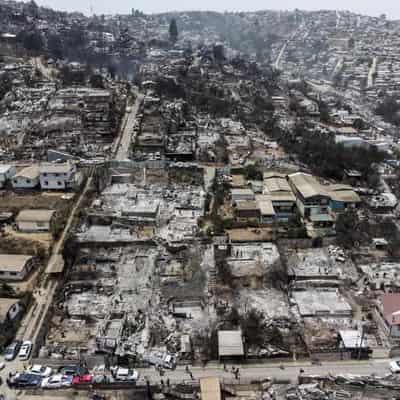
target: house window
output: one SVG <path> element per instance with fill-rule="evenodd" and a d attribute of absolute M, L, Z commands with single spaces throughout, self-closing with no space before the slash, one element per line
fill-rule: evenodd
<path fill-rule="evenodd" d="M 31 180 L 30 179 L 26 179 L 26 183 L 29 183 L 27 184 L 31 183 Z"/>
<path fill-rule="evenodd" d="M 36 223 L 37 227 L 44 227 L 47 225 L 43 222 L 38 222 Z"/>
<path fill-rule="evenodd" d="M 49 185 L 48 181 L 44 181 L 44 185 L 47 186 Z"/>
<path fill-rule="evenodd" d="M 62 182 L 61 181 L 57 181 L 58 186 L 61 186 L 62 184 Z"/>
<path fill-rule="evenodd" d="M 48 173 L 43 173 L 43 177 L 44 175 L 46 178 L 47 174 Z"/>

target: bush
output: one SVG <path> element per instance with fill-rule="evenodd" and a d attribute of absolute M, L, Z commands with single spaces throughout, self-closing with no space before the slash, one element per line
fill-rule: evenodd
<path fill-rule="evenodd" d="M 244 336 L 248 345 L 256 345 L 260 346 L 264 344 L 264 330 L 265 326 L 264 317 L 263 313 L 254 309 L 250 309 L 245 315 L 241 317 L 240 324 Z"/>

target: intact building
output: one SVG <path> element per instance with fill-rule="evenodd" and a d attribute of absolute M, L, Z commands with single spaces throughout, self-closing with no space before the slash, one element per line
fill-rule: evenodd
<path fill-rule="evenodd" d="M 31 166 L 23 169 L 14 175 L 12 179 L 12 184 L 13 188 L 18 189 L 32 189 L 38 187 L 40 174 L 39 168 L 36 164 Z"/>
<path fill-rule="evenodd" d="M 48 232 L 50 231 L 55 217 L 56 212 L 53 210 L 47 210 L 43 209 L 31 210 L 22 210 L 18 215 L 15 220 L 20 231 L 29 232 L 40 232 L 38 231 Z"/>
<path fill-rule="evenodd" d="M 0 280 L 20 281 L 24 280 L 29 273 L 35 265 L 35 261 L 33 256 L 24 255 L 4 254 L 0 254 Z"/>
<path fill-rule="evenodd" d="M 60 164 L 52 163 L 45 163 L 40 165 L 40 185 L 42 189 L 53 190 L 59 190 L 72 189 L 76 187 L 78 183 L 78 178 L 76 165 L 70 162 Z"/>

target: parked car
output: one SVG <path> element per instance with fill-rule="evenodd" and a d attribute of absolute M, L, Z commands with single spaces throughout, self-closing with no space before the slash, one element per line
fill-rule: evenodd
<path fill-rule="evenodd" d="M 25 373 L 18 373 L 14 375 L 7 379 L 7 383 L 9 387 L 19 388 L 36 387 L 40 386 L 43 379 L 39 376 L 23 372 Z"/>
<path fill-rule="evenodd" d="M 125 381 L 134 382 L 138 380 L 139 376 L 139 375 L 138 371 L 126 368 L 116 367 L 112 367 L 111 370 L 115 379 L 119 381 Z"/>
<path fill-rule="evenodd" d="M 0 371 L 4 369 L 6 365 L 4 362 L 1 362 L 0 365 Z"/>
<path fill-rule="evenodd" d="M 390 369 L 392 373 L 400 373 L 400 360 L 394 360 L 396 361 L 391 361 L 389 365 Z"/>
<path fill-rule="evenodd" d="M 21 341 L 17 340 L 16 340 L 13 342 L 7 347 L 6 348 L 3 354 L 4 354 L 4 358 L 6 361 L 10 361 L 14 360 L 16 356 L 17 356 L 21 346 Z"/>
<path fill-rule="evenodd" d="M 32 374 L 40 376 L 43 378 L 49 377 L 52 373 L 52 369 L 49 367 L 44 366 L 37 364 L 35 364 L 28 368 L 27 372 Z"/>
<path fill-rule="evenodd" d="M 42 388 L 53 388 L 53 389 L 71 386 L 72 376 L 70 376 L 59 374 L 57 374 L 43 379 L 41 385 Z"/>
<path fill-rule="evenodd" d="M 31 354 L 32 348 L 32 342 L 30 341 L 24 341 L 22 344 L 18 354 L 18 358 L 22 361 L 24 361 L 28 360 Z"/>
<path fill-rule="evenodd" d="M 86 374 L 82 375 L 75 375 L 72 379 L 72 385 L 86 384 L 90 384 L 91 383 L 93 379 L 93 375 L 91 374 Z"/>
<path fill-rule="evenodd" d="M 58 372 L 63 375 L 72 376 L 79 375 L 84 375 L 88 373 L 87 367 L 86 369 L 85 367 L 78 365 L 69 365 L 61 367 L 60 367 Z"/>
<path fill-rule="evenodd" d="M 173 355 L 166 353 L 161 353 L 157 354 L 152 354 L 146 355 L 143 357 L 144 361 L 156 366 L 160 366 L 164 368 L 171 369 L 175 369 L 176 367 L 176 359 Z"/>

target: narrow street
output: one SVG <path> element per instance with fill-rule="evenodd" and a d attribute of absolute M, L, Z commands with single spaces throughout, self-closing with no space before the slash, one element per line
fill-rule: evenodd
<path fill-rule="evenodd" d="M 285 51 L 287 46 L 287 42 L 285 42 L 285 43 L 282 47 L 280 51 L 278 56 L 274 65 L 275 69 L 279 69 L 280 62 L 283 55 Z"/>
<path fill-rule="evenodd" d="M 254 364 L 246 365 L 234 364 L 234 368 L 239 368 L 241 381 L 246 381 L 269 378 L 284 379 L 295 383 L 302 368 L 305 374 L 312 375 L 326 375 L 330 374 L 337 375 L 343 374 L 364 375 L 375 374 L 379 376 L 384 376 L 390 373 L 389 368 L 389 360 L 385 359 L 375 360 L 360 361 L 354 360 L 346 361 L 324 362 L 320 365 L 312 365 L 309 361 L 301 362 L 293 362 L 281 364 L 277 362 L 272 362 L 260 364 Z M 163 380 L 169 379 L 171 383 L 177 383 L 191 380 L 190 376 L 183 365 L 172 371 L 165 369 L 162 378 L 157 370 L 153 368 L 139 370 L 142 382 L 149 381 L 156 384 Z M 224 380 L 236 380 L 232 371 L 232 364 L 227 364 L 225 371 L 222 364 L 210 363 L 205 368 L 199 367 L 190 367 L 194 380 L 209 376 L 217 376 Z"/>
<path fill-rule="evenodd" d="M 125 160 L 129 158 L 130 147 L 133 140 L 134 128 L 137 114 L 141 104 L 143 100 L 143 95 L 138 92 L 135 92 L 136 98 L 134 105 L 131 106 L 128 112 L 129 107 L 128 107 L 121 127 L 121 131 L 116 143 L 116 148 L 114 149 L 115 159 L 119 161 Z"/>

